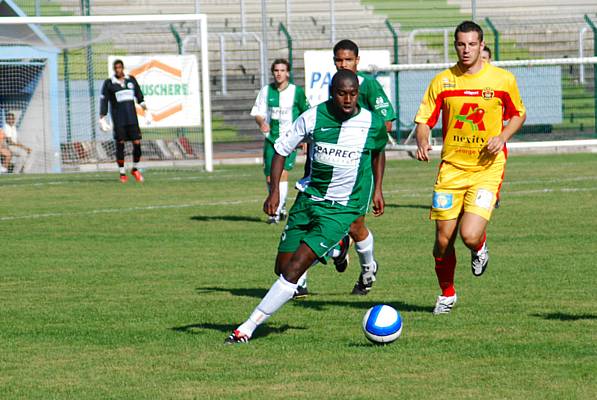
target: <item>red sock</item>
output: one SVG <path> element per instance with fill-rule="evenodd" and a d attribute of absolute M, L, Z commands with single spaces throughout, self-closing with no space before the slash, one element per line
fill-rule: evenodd
<path fill-rule="evenodd" d="M 485 232 L 482 240 L 479 245 L 475 248 L 475 251 L 480 251 L 483 247 L 486 241 L 486 232 Z"/>
<path fill-rule="evenodd" d="M 435 269 L 439 284 L 439 285 L 442 290 L 442 296 L 448 296 L 446 297 L 454 296 L 455 292 L 454 283 L 454 276 L 456 265 L 456 260 L 455 251 L 450 252 L 452 253 L 447 254 L 442 258 L 435 258 Z"/>

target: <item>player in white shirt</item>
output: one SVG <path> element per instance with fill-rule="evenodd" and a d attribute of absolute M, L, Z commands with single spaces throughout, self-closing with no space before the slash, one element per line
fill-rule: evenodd
<path fill-rule="evenodd" d="M 292 124 L 300 114 L 307 110 L 309 106 L 304 90 L 300 87 L 290 82 L 290 63 L 284 59 L 275 59 L 271 66 L 271 72 L 275 82 L 265 86 L 260 90 L 250 114 L 254 116 L 261 133 L 265 136 L 263 151 L 264 169 L 268 191 L 271 191 L 270 183 L 271 163 L 275 153 L 273 145 L 279 136 L 284 134 L 291 129 Z M 277 223 L 286 217 L 285 203 L 288 191 L 288 171 L 293 170 L 296 156 L 296 150 L 287 158 L 279 186 L 281 197 L 279 208 L 276 215 L 269 217 L 268 223 Z"/>

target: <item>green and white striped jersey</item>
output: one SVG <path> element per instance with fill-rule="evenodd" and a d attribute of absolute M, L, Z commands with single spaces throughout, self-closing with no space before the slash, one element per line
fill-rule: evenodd
<path fill-rule="evenodd" d="M 371 153 L 383 151 L 387 142 L 387 133 L 382 117 L 361 107 L 358 114 L 344 121 L 338 119 L 332 112 L 333 106 L 331 99 L 302 114 L 294 123 L 292 129 L 278 138 L 274 145 L 276 152 L 287 157 L 303 140 L 310 142 L 309 167 L 310 174 L 301 180 L 297 185 L 300 190 L 308 194 L 315 200 L 329 200 L 345 206 L 366 209 L 370 203 L 373 187 L 373 178 L 371 160 Z"/>
<path fill-rule="evenodd" d="M 270 132 L 266 139 L 273 143 L 280 136 L 280 132 L 285 132 L 291 129 L 293 121 L 295 121 L 299 115 L 309 109 L 309 105 L 304 90 L 300 87 L 290 83 L 284 90 L 279 92 L 274 82 L 262 88 L 257 97 L 254 105 L 251 111 L 251 116 L 260 116 L 265 118 L 270 127 Z"/>

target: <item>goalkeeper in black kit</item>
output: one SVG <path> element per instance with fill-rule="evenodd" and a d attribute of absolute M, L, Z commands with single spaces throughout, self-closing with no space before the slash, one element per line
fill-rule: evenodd
<path fill-rule="evenodd" d="M 113 129 L 114 139 L 116 143 L 116 157 L 122 183 L 126 183 L 128 179 L 125 168 L 125 141 L 133 141 L 133 166 L 131 174 L 137 182 L 143 182 L 144 179 L 138 167 L 141 156 L 141 141 L 142 137 L 137 116 L 135 100 L 143 110 L 147 111 L 142 92 L 137 81 L 133 76 L 125 75 L 123 61 L 115 60 L 113 64 L 114 75 L 104 81 L 101 91 L 100 102 L 100 128 L 104 131 L 109 131 L 111 127 L 107 117 L 109 103 Z"/>

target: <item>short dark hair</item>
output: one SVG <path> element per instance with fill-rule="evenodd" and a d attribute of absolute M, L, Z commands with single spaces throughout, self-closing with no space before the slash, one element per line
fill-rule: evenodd
<path fill-rule="evenodd" d="M 484 51 L 485 51 L 488 53 L 490 60 L 492 56 L 492 52 L 490 47 L 486 45 L 485 46 L 483 50 Z"/>
<path fill-rule="evenodd" d="M 334 46 L 333 50 L 334 56 L 338 50 L 346 50 L 354 52 L 355 56 L 358 56 L 359 52 L 359 49 L 357 45 L 353 41 L 346 39 L 340 41 Z"/>
<path fill-rule="evenodd" d="M 275 59 L 271 65 L 271 69 L 270 67 L 272 74 L 274 71 L 274 69 L 275 65 L 280 64 L 284 64 L 287 68 L 287 69 L 290 73 L 291 67 L 291 66 L 288 60 L 281 58 L 277 58 L 279 59 Z"/>
<path fill-rule="evenodd" d="M 7 119 L 8 117 L 12 117 L 14 118 L 16 117 L 14 113 L 13 112 L 10 112 L 6 113 L 6 115 Z"/>
<path fill-rule="evenodd" d="M 350 70 L 338 70 L 333 77 L 331 83 L 331 91 L 332 93 L 337 89 L 341 82 L 348 80 L 358 89 L 359 87 L 359 83 L 358 78 L 356 74 Z"/>
<path fill-rule="evenodd" d="M 479 25 L 472 21 L 462 21 L 456 28 L 454 35 L 454 39 L 457 40 L 457 36 L 459 32 L 465 33 L 474 31 L 478 33 L 479 39 L 481 41 L 483 41 L 483 31 L 481 27 Z"/>
<path fill-rule="evenodd" d="M 116 59 L 115 61 L 114 59 L 113 66 L 114 69 L 116 65 L 119 64 L 124 68 L 124 64 L 122 60 L 120 59 Z"/>

